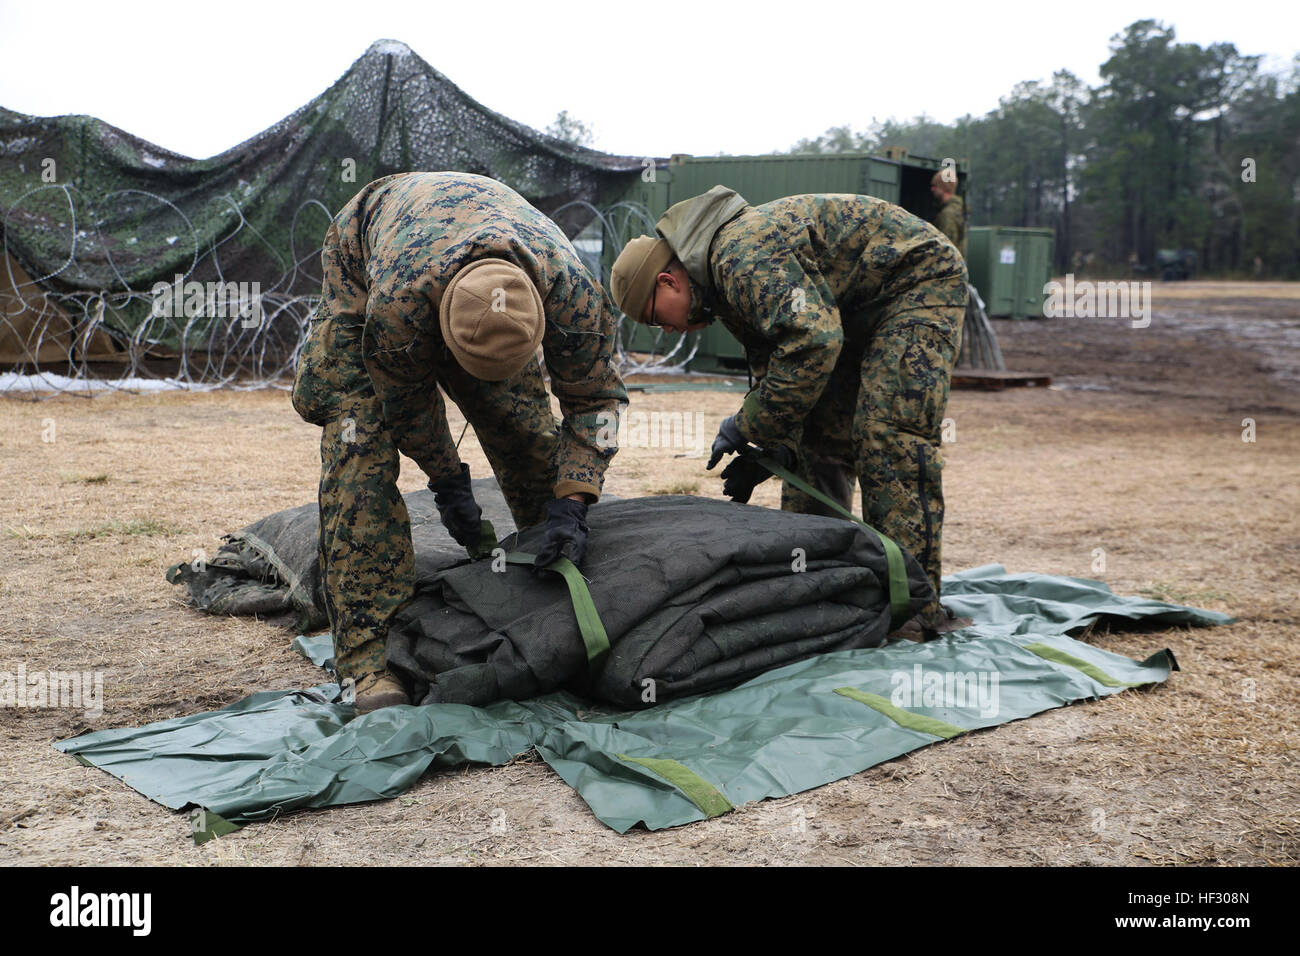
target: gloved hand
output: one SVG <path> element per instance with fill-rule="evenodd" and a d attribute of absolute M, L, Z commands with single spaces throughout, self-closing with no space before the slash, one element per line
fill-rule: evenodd
<path fill-rule="evenodd" d="M 468 549 L 479 544 L 481 533 L 481 510 L 473 496 L 468 465 L 462 462 L 458 472 L 437 482 L 431 481 L 428 486 L 435 495 L 435 502 L 443 524 L 457 543 Z"/>
<path fill-rule="evenodd" d="M 575 565 L 580 565 L 585 555 L 588 533 L 586 518 L 588 506 L 585 502 L 566 497 L 549 501 L 545 507 L 546 512 L 545 535 L 544 541 L 535 558 L 535 568 L 542 569 L 560 557 L 566 557 Z"/>
<path fill-rule="evenodd" d="M 739 503 L 748 503 L 756 486 L 772 476 L 771 472 L 750 457 L 742 455 L 733 459 L 720 473 L 723 480 L 723 494 Z"/>
<path fill-rule="evenodd" d="M 723 493 L 734 501 L 747 504 L 755 487 L 772 476 L 772 473 L 755 459 L 761 457 L 768 458 L 787 470 L 791 470 L 795 462 L 795 454 L 785 446 L 775 446 L 770 449 L 759 449 L 753 453 L 743 453 L 734 458 L 720 474 L 724 481 Z"/>
<path fill-rule="evenodd" d="M 723 420 L 720 426 L 719 431 L 712 444 L 711 455 L 705 470 L 711 470 L 721 459 L 725 454 L 737 452 L 747 445 L 747 441 L 740 432 L 735 421 L 735 414 Z"/>

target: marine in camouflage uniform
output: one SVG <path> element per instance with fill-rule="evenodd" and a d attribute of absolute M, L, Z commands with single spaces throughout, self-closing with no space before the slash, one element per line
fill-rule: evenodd
<path fill-rule="evenodd" d="M 559 227 L 508 187 L 485 177 L 455 173 L 411 173 L 385 177 L 364 187 L 333 220 L 323 244 L 323 298 L 298 362 L 292 404 L 305 420 L 321 426 L 321 577 L 341 676 L 360 676 L 383 671 L 388 623 L 414 593 L 414 561 L 407 510 L 397 487 L 399 452 L 413 459 L 433 483 L 456 476 L 462 468 L 439 388 L 458 405 L 477 434 L 519 528 L 540 523 L 549 501 L 571 495 L 600 496 L 604 472 L 616 450 L 616 416 L 628 399 L 613 359 L 613 320 L 603 288 L 592 279 Z M 556 423 L 535 354 L 505 381 L 485 381 L 470 374 L 454 357 L 439 322 L 440 299 L 462 268 L 485 259 L 503 260 L 522 269 L 537 291 L 546 320 L 540 344 L 564 421 Z"/>
<path fill-rule="evenodd" d="M 658 230 L 690 279 L 690 324 L 712 311 L 743 346 L 758 381 L 731 422 L 743 440 L 765 449 L 788 448 L 801 478 L 849 508 L 854 476 L 860 480 L 865 521 L 913 552 L 939 593 L 943 512 L 941 432 L 967 297 L 965 265 L 956 248 L 936 229 L 897 206 L 869 196 L 803 194 L 752 207 L 732 190 L 717 186 L 708 193 L 672 207 L 658 223 Z M 644 274 L 628 279 L 633 261 L 616 266 L 610 289 L 622 310 L 635 317 L 655 322 L 653 302 L 633 291 Z M 786 484 L 782 496 L 783 510 L 832 514 L 823 504 Z"/>
<path fill-rule="evenodd" d="M 966 237 L 967 229 L 964 200 L 955 193 L 956 182 L 943 179 L 944 171 L 940 171 L 932 177 L 931 190 L 933 197 L 942 205 L 932 220 L 933 225 L 955 245 L 964 258 L 966 254 Z"/>

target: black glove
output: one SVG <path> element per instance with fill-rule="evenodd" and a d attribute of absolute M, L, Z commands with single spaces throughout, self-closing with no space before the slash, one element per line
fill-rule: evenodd
<path fill-rule="evenodd" d="M 748 503 L 756 485 L 772 477 L 773 473 L 757 461 L 758 457 L 768 458 L 787 470 L 792 470 L 795 460 L 795 454 L 785 446 L 774 446 L 769 449 L 759 449 L 751 453 L 742 453 L 732 460 L 720 474 L 724 482 L 723 494 L 740 503 Z"/>
<path fill-rule="evenodd" d="M 710 470 L 720 461 L 724 454 L 737 452 L 747 445 L 747 441 L 740 432 L 735 422 L 735 414 L 723 420 L 712 445 L 711 456 L 705 470 Z"/>
<path fill-rule="evenodd" d="M 429 483 L 430 490 L 434 492 L 436 504 L 443 524 L 457 543 L 468 549 L 479 544 L 481 533 L 481 510 L 473 496 L 468 465 L 462 462 L 459 471 L 451 476 Z"/>
<path fill-rule="evenodd" d="M 721 473 L 723 481 L 723 494 L 737 502 L 748 503 L 755 487 L 760 483 L 771 477 L 772 473 L 752 458 L 742 455 L 733 459 Z"/>
<path fill-rule="evenodd" d="M 588 506 L 585 502 L 565 497 L 549 501 L 545 509 L 547 514 L 544 541 L 535 558 L 535 568 L 544 568 L 560 557 L 568 558 L 574 565 L 580 565 L 585 555 L 588 533 L 586 518 Z"/>

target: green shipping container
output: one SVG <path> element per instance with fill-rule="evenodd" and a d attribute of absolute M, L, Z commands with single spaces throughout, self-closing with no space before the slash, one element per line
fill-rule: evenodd
<path fill-rule="evenodd" d="M 984 301 L 987 315 L 1020 319 L 1042 317 L 1045 298 L 1043 288 L 1051 278 L 1054 255 L 1054 232 L 1051 228 L 994 226 L 969 228 L 967 242 L 969 278 Z"/>
<path fill-rule="evenodd" d="M 810 193 L 844 193 L 869 195 L 892 202 L 927 220 L 937 211 L 929 186 L 934 173 L 944 168 L 941 160 L 912 156 L 891 158 L 862 153 L 701 157 L 679 155 L 655 168 L 651 182 L 648 172 L 620 194 L 608 196 L 603 206 L 624 200 L 644 204 L 655 220 L 673 204 L 703 193 L 719 183 L 735 190 L 755 206 L 786 196 Z M 724 329 L 716 325 L 700 332 L 699 349 L 689 367 L 695 371 L 742 370 L 746 367 L 742 346 Z M 655 347 L 656 331 L 640 326 L 624 330 L 624 348 L 635 351 L 664 353 L 664 335 Z M 604 238 L 603 263 L 606 272 L 630 235 Z M 965 195 L 967 172 L 958 164 L 958 192 Z M 687 343 L 682 354 L 688 353 L 694 342 Z"/>

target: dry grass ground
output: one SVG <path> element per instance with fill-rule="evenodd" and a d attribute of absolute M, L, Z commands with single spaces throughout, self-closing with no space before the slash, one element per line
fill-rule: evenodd
<path fill-rule="evenodd" d="M 396 801 L 291 815 L 195 848 L 186 817 L 156 806 L 109 776 L 54 751 L 50 742 L 92 729 L 137 724 L 217 707 L 257 690 L 314 684 L 321 674 L 289 650 L 289 634 L 265 621 L 200 616 L 161 577 L 168 564 L 215 549 L 221 535 L 270 512 L 314 498 L 318 430 L 298 420 L 282 391 L 0 401 L 0 670 L 102 669 L 104 714 L 90 720 L 77 710 L 1 710 L 0 862 L 56 864 L 603 863 L 736 863 L 1287 864 L 1300 857 L 1297 772 L 1297 571 L 1300 567 L 1300 385 L 1285 373 L 1297 356 L 1249 334 L 1254 322 L 1300 330 L 1300 295 L 1294 285 L 1157 286 L 1155 319 L 1146 331 L 1110 319 L 997 324 L 1010 367 L 1053 372 L 1064 388 L 954 393 L 948 409 L 957 433 L 947 449 L 945 563 L 949 571 L 994 561 L 1009 568 L 1104 578 L 1118 593 L 1139 593 L 1231 612 L 1240 623 L 1216 629 L 1090 634 L 1089 641 L 1136 658 L 1168 645 L 1184 669 L 1163 686 L 1062 709 L 928 748 L 819 789 L 674 830 L 618 836 L 595 820 L 575 793 L 534 756 L 497 769 L 469 768 L 430 775 Z M 720 491 L 693 448 L 631 448 L 620 451 L 606 487 L 619 495 Z M 633 393 L 633 410 L 702 414 L 706 444 L 737 396 L 713 392 Z M 471 432 L 463 447 L 476 474 L 486 466 Z M 777 488 L 769 482 L 755 503 L 776 504 Z M 409 462 L 403 490 L 423 483 Z M 1255 442 L 1242 441 L 1245 418 L 1254 419 Z M 506 832 L 492 830 L 496 810 L 505 812 Z M 1105 571 L 1094 571 L 1097 548 L 1104 550 Z"/>

